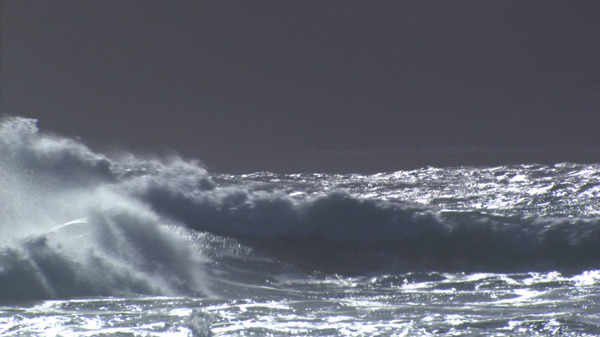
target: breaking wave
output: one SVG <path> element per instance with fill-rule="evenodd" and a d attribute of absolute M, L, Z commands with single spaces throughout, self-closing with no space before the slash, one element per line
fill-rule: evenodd
<path fill-rule="evenodd" d="M 45 298 L 145 294 L 189 294 L 213 296 L 210 284 L 219 274 L 215 268 L 227 268 L 222 246 L 245 247 L 232 254 L 243 260 L 251 256 L 261 256 L 294 266 L 300 272 L 313 272 L 357 274 L 455 270 L 483 271 L 582 270 L 600 267 L 600 218 L 596 215 L 555 214 L 540 216 L 518 212 L 487 212 L 480 207 L 447 209 L 430 203 L 373 196 L 375 189 L 357 194 L 339 184 L 340 176 L 318 175 L 318 182 L 303 180 L 290 189 L 289 181 L 299 180 L 297 174 L 275 179 L 267 174 L 264 182 L 250 181 L 241 176 L 211 174 L 197 162 L 176 158 L 142 158 L 129 154 L 110 157 L 94 152 L 78 141 L 40 132 L 34 119 L 11 117 L 3 119 L 0 125 L 0 299 Z M 588 165 L 578 174 L 590 205 L 600 196 L 597 165 Z M 489 181 L 479 179 L 480 188 L 489 188 Z M 370 177 L 348 177 L 363 182 Z M 450 192 L 450 198 L 464 197 Z"/>

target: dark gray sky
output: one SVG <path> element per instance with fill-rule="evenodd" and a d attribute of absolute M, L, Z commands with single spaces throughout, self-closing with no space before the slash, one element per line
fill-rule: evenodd
<path fill-rule="evenodd" d="M 1 103 L 4 113 L 39 118 L 41 128 L 79 137 L 96 149 L 117 146 L 144 151 L 176 150 L 185 156 L 201 159 L 213 170 L 222 172 L 277 171 L 313 171 L 364 172 L 389 171 L 431 165 L 492 165 L 506 163 L 579 161 L 600 163 L 600 1 L 506 1 L 244 1 L 116 0 L 94 1 L 2 0 Z"/>

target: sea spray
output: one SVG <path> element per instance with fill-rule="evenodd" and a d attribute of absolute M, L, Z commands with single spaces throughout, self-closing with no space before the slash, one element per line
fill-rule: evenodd
<path fill-rule="evenodd" d="M 206 290 L 202 276 L 203 254 L 190 248 L 192 244 L 171 232 L 174 224 L 154 213 L 150 207 L 120 191 L 111 168 L 112 163 L 104 156 L 95 154 L 83 145 L 72 140 L 40 134 L 35 127 L 35 122 L 29 119 L 11 118 L 2 123 L 1 163 L 2 181 L 0 224 L 2 235 L 0 242 L 0 299 L 40 298 L 61 298 L 83 296 L 151 294 L 189 294 L 202 295 Z"/>

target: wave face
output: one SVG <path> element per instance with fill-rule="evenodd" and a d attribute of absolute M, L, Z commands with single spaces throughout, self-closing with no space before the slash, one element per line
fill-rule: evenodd
<path fill-rule="evenodd" d="M 5 118 L 0 125 L 0 299 L 59 298 L 85 296 L 123 296 L 135 294 L 222 296 L 223 285 L 235 278 L 247 278 L 250 273 L 282 272 L 360 275 L 445 271 L 518 272 L 562 270 L 576 272 L 600 267 L 600 164 L 517 165 L 486 168 L 431 168 L 370 175 L 282 174 L 263 173 L 232 175 L 210 173 L 197 162 L 176 158 L 141 158 L 128 153 L 110 157 L 96 153 L 78 141 L 40 132 L 32 118 Z"/>

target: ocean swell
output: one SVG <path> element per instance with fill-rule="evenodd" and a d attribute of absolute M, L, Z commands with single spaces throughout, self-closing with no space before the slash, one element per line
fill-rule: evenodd
<path fill-rule="evenodd" d="M 359 274 L 374 273 L 386 274 L 411 271 L 481 271 L 586 270 L 600 267 L 600 221 L 598 216 L 551 215 L 535 216 L 518 212 L 487 212 L 483 208 L 467 207 L 451 209 L 417 201 L 374 197 L 369 189 L 357 194 L 343 187 L 338 176 L 319 175 L 295 185 L 296 192 L 278 178 L 265 173 L 265 183 L 246 183 L 242 177 L 211 174 L 197 162 L 176 158 L 142 158 L 129 154 L 111 157 L 96 153 L 78 141 L 38 132 L 35 120 L 12 116 L 0 122 L 0 299 L 37 298 L 140 294 L 191 294 L 211 296 L 207 274 L 216 275 L 210 268 L 219 268 L 219 253 L 201 242 L 202 237 L 190 233 L 210 233 L 211 240 L 234 241 L 250 249 L 235 254 L 260 255 L 293 265 L 306 272 Z M 514 193 L 508 180 L 496 185 L 473 174 L 466 178 L 449 169 L 424 169 L 416 173 L 425 176 L 448 174 L 449 179 L 470 179 L 469 184 L 497 193 Z M 585 189 L 577 197 L 582 209 L 594 209 L 599 187 L 588 182 L 599 173 L 595 165 L 569 177 L 580 180 Z M 551 182 L 554 168 L 536 167 L 518 167 L 522 171 L 529 170 Z M 533 200 L 554 197 L 552 188 L 538 189 Z M 465 204 L 467 198 L 452 190 L 443 197 Z M 378 177 L 357 176 L 347 178 L 362 186 Z M 397 189 L 418 188 L 418 182 L 398 183 Z M 494 168 L 493 176 L 509 173 L 513 167 Z M 297 175 L 286 175 L 283 180 L 296 181 Z M 519 175 L 514 174 L 508 177 L 514 182 Z M 435 183 L 443 187 L 444 180 Z"/>
<path fill-rule="evenodd" d="M 252 192 L 237 188 L 216 189 L 195 195 L 179 191 L 170 184 L 163 186 L 145 186 L 144 192 L 136 192 L 158 212 L 172 217 L 194 229 L 236 238 L 285 256 L 289 259 L 318 264 L 324 267 L 353 273 L 392 267 L 388 262 L 393 261 L 393 268 L 403 270 L 508 270 L 512 271 L 595 268 L 599 266 L 600 246 L 600 223 L 599 219 L 548 218 L 490 215 L 475 211 L 439 211 L 409 206 L 394 202 L 356 198 L 343 191 L 334 191 L 327 194 L 298 201 L 281 193 Z M 349 260 L 348 269 L 339 267 L 344 258 Z M 380 255 L 379 260 L 372 258 Z"/>

